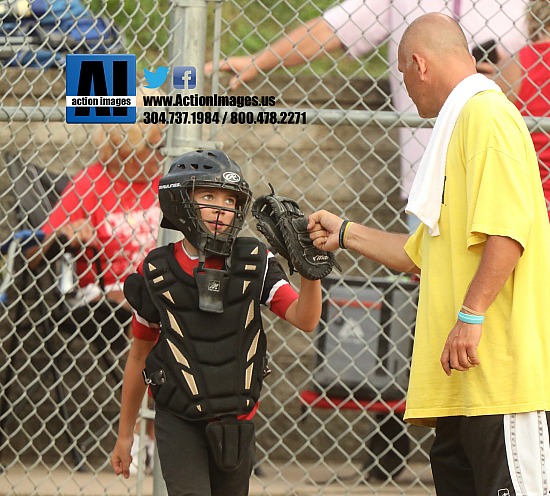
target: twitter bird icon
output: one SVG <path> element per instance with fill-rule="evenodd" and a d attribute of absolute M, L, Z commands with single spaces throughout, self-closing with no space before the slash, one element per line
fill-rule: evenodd
<path fill-rule="evenodd" d="M 153 89 L 160 87 L 165 81 L 167 77 L 169 71 L 169 67 L 159 66 L 156 71 L 150 71 L 144 68 L 144 74 L 147 84 L 143 87 Z"/>

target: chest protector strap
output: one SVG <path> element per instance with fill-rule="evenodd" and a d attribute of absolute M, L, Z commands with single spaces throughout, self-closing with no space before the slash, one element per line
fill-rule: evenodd
<path fill-rule="evenodd" d="M 267 263 L 267 250 L 265 245 L 255 238 L 237 238 L 226 271 L 216 271 L 223 282 L 222 312 L 203 311 L 199 306 L 199 292 L 195 279 L 184 272 L 174 257 L 172 245 L 155 249 L 146 258 L 144 264 L 144 277 L 151 297 L 160 314 L 161 330 L 159 340 L 147 358 L 144 374 L 158 405 L 190 420 L 203 420 L 229 415 L 239 415 L 251 412 L 260 397 L 267 344 L 260 313 L 260 300 Z M 211 273 L 209 277 L 216 280 L 216 274 Z"/>

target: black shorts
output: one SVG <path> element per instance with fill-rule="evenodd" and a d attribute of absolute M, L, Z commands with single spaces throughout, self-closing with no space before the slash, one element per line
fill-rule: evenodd
<path fill-rule="evenodd" d="M 435 486 L 437 494 L 443 496 L 547 496 L 550 492 L 550 439 L 549 434 L 550 412 L 530 412 L 528 413 L 471 417 L 442 417 L 437 420 L 436 437 L 430 453 L 430 457 Z"/>

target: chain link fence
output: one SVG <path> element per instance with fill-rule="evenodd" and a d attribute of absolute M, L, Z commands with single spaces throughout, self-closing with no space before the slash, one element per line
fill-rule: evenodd
<path fill-rule="evenodd" d="M 97 332 L 91 339 L 82 335 L 82 323 L 65 304 L 71 296 L 62 270 L 73 263 L 60 248 L 48 263 L 31 268 L 22 251 L 42 241 L 36 232 L 55 202 L 65 180 L 99 158 L 91 137 L 96 126 L 64 124 L 64 58 L 67 53 L 136 53 L 139 85 L 145 68 L 196 66 L 199 94 L 274 97 L 274 108 L 222 107 L 203 110 L 236 113 L 236 123 L 168 126 L 165 159 L 206 144 L 221 146 L 240 164 L 256 196 L 267 193 L 271 183 L 279 194 L 295 198 L 307 213 L 323 208 L 367 225 L 399 232 L 409 230 L 404 210 L 408 183 L 432 123 L 419 119 L 400 89 L 396 65 L 396 44 L 407 24 L 421 13 L 442 8 L 462 22 L 472 48 L 492 39 L 514 54 L 525 42 L 524 12 L 527 0 L 473 1 L 357 2 L 347 16 L 364 34 L 363 41 L 351 42 L 353 26 L 343 23 L 312 53 L 302 54 L 296 65 L 278 55 L 269 69 L 250 59 L 245 67 L 257 69 L 257 77 L 234 84 L 233 73 L 217 71 L 217 61 L 257 53 L 295 29 L 305 28 L 302 38 L 312 32 L 316 17 L 334 28 L 334 14 L 324 14 L 333 2 L 303 0 L 269 1 L 82 2 L 53 1 L 0 2 L 3 71 L 0 77 L 0 240 L 3 244 L 1 338 L 0 480 L 1 494 L 161 494 L 161 489 L 145 471 L 125 482 L 112 475 L 108 461 L 116 436 L 122 377 L 128 342 L 100 340 L 103 322 L 91 321 Z M 343 250 L 336 254 L 342 270 L 323 281 L 324 305 L 320 328 L 310 337 L 264 312 L 272 373 L 266 379 L 257 424 L 257 468 L 251 482 L 252 494 L 433 494 L 428 456 L 433 432 L 403 424 L 402 419 L 413 336 L 418 283 Z M 259 112 L 300 112 L 300 122 L 294 124 L 246 123 Z M 367 24 L 353 21 L 356 9 L 367 8 Z M 214 59 L 214 72 L 203 80 L 203 62 Z M 171 74 L 162 88 L 173 94 Z M 140 467 L 145 467 L 145 448 L 140 453 Z M 254 233 L 252 221 L 244 231 Z"/>

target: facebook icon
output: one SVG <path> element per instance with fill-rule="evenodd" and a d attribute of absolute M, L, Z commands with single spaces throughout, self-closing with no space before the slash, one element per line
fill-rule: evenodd
<path fill-rule="evenodd" d="M 196 68 L 192 66 L 176 66 L 173 71 L 173 85 L 175 89 L 192 89 L 196 88 L 197 83 Z"/>

